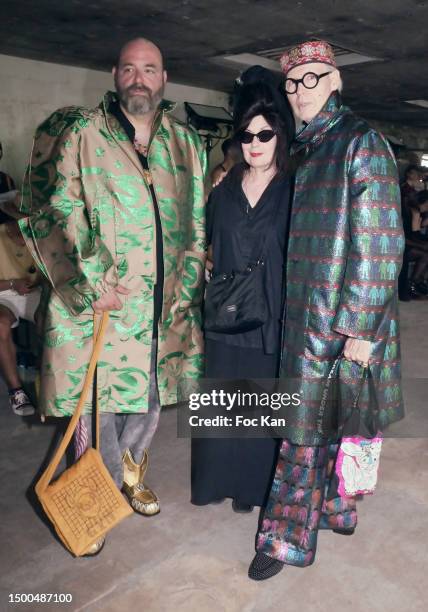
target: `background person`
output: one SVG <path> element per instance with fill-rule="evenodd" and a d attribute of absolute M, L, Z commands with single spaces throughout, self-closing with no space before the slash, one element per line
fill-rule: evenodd
<path fill-rule="evenodd" d="M 402 209 L 403 227 L 406 238 L 403 268 L 400 274 L 399 285 L 401 282 L 400 293 L 400 299 L 416 299 L 428 296 L 428 235 L 421 230 L 428 224 L 428 220 L 424 216 L 428 210 L 428 191 L 424 190 L 417 192 L 416 199 L 405 202 L 402 202 Z M 409 262 L 414 262 L 414 267 L 409 275 Z"/>
<path fill-rule="evenodd" d="M 18 193 L 14 182 L 12 178 L 7 174 L 1 171 L 0 172 L 0 224 L 10 219 L 10 217 L 7 213 L 7 210 L 10 204 L 14 204 L 16 197 Z M 1 141 L 0 143 L 0 161 L 3 156 L 3 149 Z"/>
<path fill-rule="evenodd" d="M 35 409 L 22 387 L 18 372 L 16 348 L 13 340 L 12 329 L 17 327 L 21 318 L 33 322 L 40 299 L 40 277 L 33 260 L 26 246 L 16 221 L 10 219 L 0 225 L 0 369 L 8 388 L 9 403 L 14 413 L 20 416 L 28 416 L 34 414 Z"/>
<path fill-rule="evenodd" d="M 406 208 L 410 207 L 412 204 L 416 203 L 417 199 L 418 193 L 424 189 L 424 185 L 419 167 L 412 164 L 407 167 L 405 171 L 404 181 L 401 185 L 401 193 L 402 205 Z"/>
<path fill-rule="evenodd" d="M 222 143 L 221 147 L 223 155 L 223 161 L 214 168 L 211 173 L 211 182 L 212 186 L 216 186 L 237 162 L 241 161 L 242 157 L 239 145 L 231 138 L 227 138 Z"/>
<path fill-rule="evenodd" d="M 418 165 L 410 164 L 405 171 L 405 179 L 401 186 L 401 211 L 404 231 L 406 239 L 406 246 L 403 258 L 403 265 L 399 277 L 398 283 L 400 300 L 404 301 L 408 301 L 412 299 L 417 299 L 426 295 L 425 287 L 421 283 L 425 277 L 426 260 L 425 245 L 421 245 L 419 238 L 421 237 L 420 228 L 425 225 L 426 213 L 423 206 L 421 211 L 419 210 L 420 204 L 419 195 L 424 192 L 424 185 Z M 413 235 L 413 227 L 414 223 L 418 226 L 416 235 Z M 409 271 L 409 263 L 415 263 L 411 274 Z"/>

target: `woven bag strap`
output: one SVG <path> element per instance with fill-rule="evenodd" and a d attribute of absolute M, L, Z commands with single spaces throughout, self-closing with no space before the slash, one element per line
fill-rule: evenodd
<path fill-rule="evenodd" d="M 96 409 L 95 410 L 95 448 L 100 451 L 100 419 L 98 397 L 98 386 L 97 365 L 98 359 L 97 357 L 95 364 L 94 372 L 92 377 L 93 387 L 92 410 Z M 94 313 L 93 330 L 93 339 L 94 351 L 97 341 L 97 337 L 101 327 L 102 321 Z"/>
<path fill-rule="evenodd" d="M 87 397 L 92 385 L 94 374 L 102 347 L 105 333 L 109 317 L 108 312 L 104 312 L 95 339 L 92 353 L 81 394 L 76 408 L 62 440 L 49 464 L 37 484 L 37 490 L 38 494 L 42 493 L 48 486 L 62 458 L 73 435 L 82 412 Z M 97 436 L 97 447 L 99 448 L 98 439 L 99 441 L 98 412 L 98 403 L 96 400 Z M 94 329 L 96 322 L 94 316 Z"/>

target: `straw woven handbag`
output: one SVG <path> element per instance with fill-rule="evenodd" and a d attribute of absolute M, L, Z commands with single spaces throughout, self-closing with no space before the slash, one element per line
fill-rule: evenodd
<path fill-rule="evenodd" d="M 61 442 L 52 460 L 36 485 L 35 490 L 45 512 L 52 523 L 59 537 L 68 550 L 76 556 L 81 556 L 120 521 L 133 513 L 132 509 L 124 499 L 105 466 L 99 451 L 99 417 L 98 402 L 95 402 L 96 418 L 96 447 L 87 449 L 77 462 L 61 474 L 58 479 L 50 483 L 74 433 L 89 391 L 92 387 L 93 377 L 101 349 L 108 320 L 108 313 L 104 313 L 94 343 L 93 351 L 85 379 L 83 389 L 77 407 Z"/>

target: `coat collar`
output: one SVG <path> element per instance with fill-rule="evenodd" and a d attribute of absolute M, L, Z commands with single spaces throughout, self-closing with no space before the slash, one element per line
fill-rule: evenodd
<path fill-rule="evenodd" d="M 106 121 L 110 129 L 118 136 L 118 131 L 122 133 L 122 136 L 119 136 L 119 140 L 123 141 L 126 135 L 116 118 L 111 115 L 108 110 L 112 102 L 118 102 L 118 97 L 116 92 L 108 91 L 104 96 L 99 106 L 103 113 L 106 119 Z M 160 125 L 165 114 L 175 110 L 176 104 L 167 100 L 162 100 L 154 119 L 151 139 L 153 138 L 159 128 Z"/>
<path fill-rule="evenodd" d="M 341 119 L 342 115 L 350 109 L 342 104 L 341 98 L 339 92 L 333 92 L 328 99 L 321 111 L 314 117 L 310 123 L 306 125 L 297 132 L 294 142 L 292 146 L 292 150 L 294 153 L 310 143 L 314 143 L 318 140 Z"/>
<path fill-rule="evenodd" d="M 119 145 L 124 151 L 138 170 L 142 173 L 142 167 L 137 154 L 129 138 L 124 129 L 116 117 L 109 112 L 109 107 L 112 102 L 118 102 L 118 97 L 116 92 L 108 91 L 104 96 L 99 107 L 105 118 L 106 123 L 111 136 Z M 149 146 L 154 137 L 157 133 L 165 115 L 174 109 L 176 105 L 170 101 L 162 100 L 160 104 L 153 123 Z"/>

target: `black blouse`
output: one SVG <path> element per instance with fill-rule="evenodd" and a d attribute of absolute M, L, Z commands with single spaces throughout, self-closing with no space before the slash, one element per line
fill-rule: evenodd
<path fill-rule="evenodd" d="M 207 338 L 228 344 L 251 348 L 263 348 L 266 354 L 273 354 L 280 350 L 281 321 L 283 309 L 283 282 L 290 204 L 290 183 L 287 177 L 275 176 L 264 191 L 255 207 L 251 207 L 242 188 L 243 164 L 238 164 L 229 173 L 219 186 L 212 191 L 207 206 L 207 231 L 208 243 L 212 245 L 214 267 L 213 274 L 228 273 L 234 270 L 244 270 L 247 265 L 261 254 L 264 239 L 268 230 L 265 251 L 265 290 L 270 313 L 269 320 L 261 328 L 238 334 L 225 334 L 213 332 L 206 332 Z M 272 224 L 272 215 L 276 206 L 275 220 Z"/>

